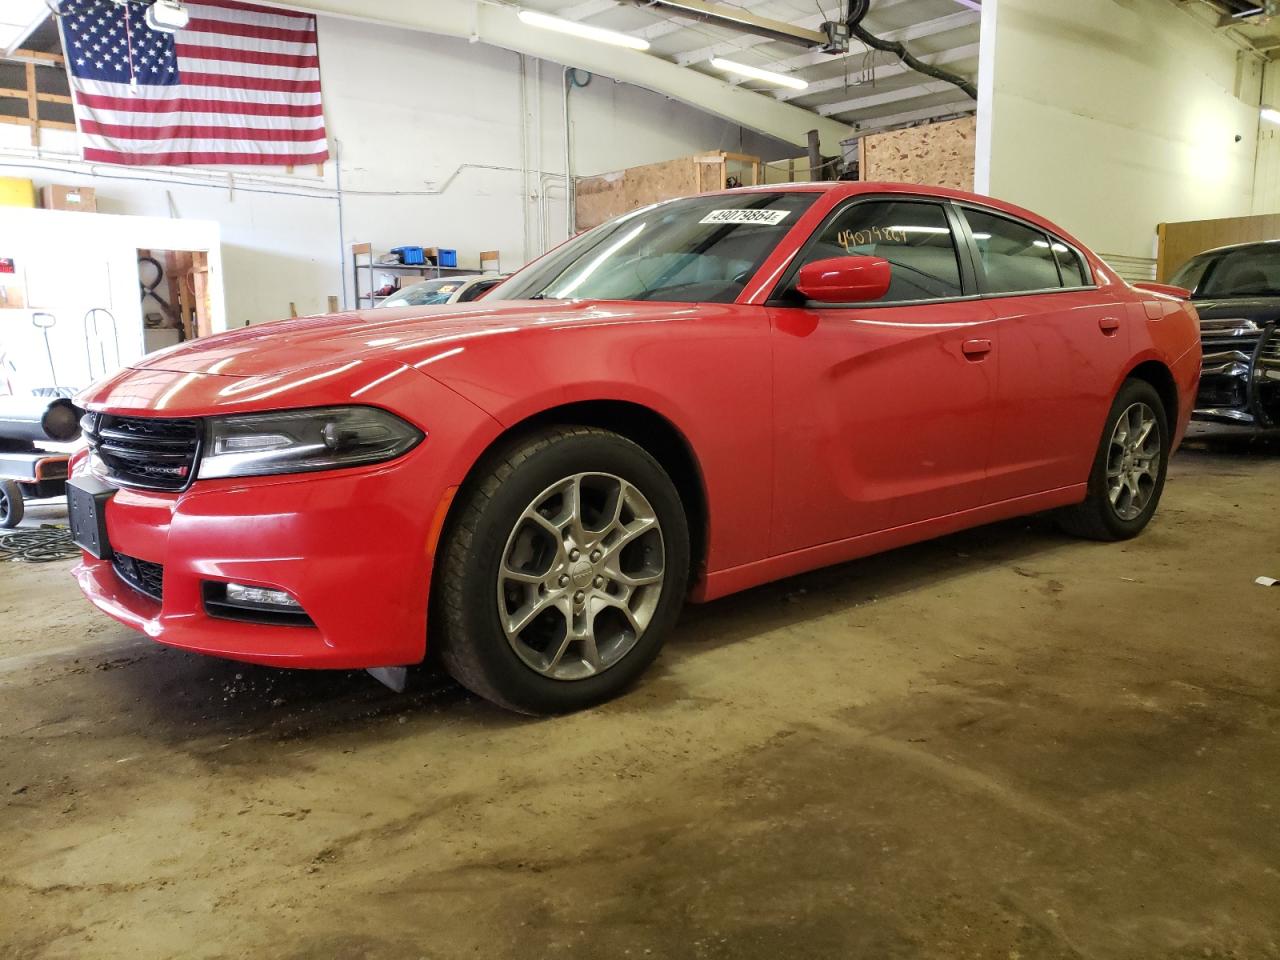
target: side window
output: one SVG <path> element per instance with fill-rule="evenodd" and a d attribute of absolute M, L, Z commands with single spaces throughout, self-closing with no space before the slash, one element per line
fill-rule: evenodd
<path fill-rule="evenodd" d="M 1091 278 L 1079 254 L 1064 243 L 1051 238 L 1052 246 L 1061 274 L 1063 286 L 1070 288 L 1088 286 L 1091 282 Z"/>
<path fill-rule="evenodd" d="M 979 257 L 979 268 L 985 276 L 987 293 L 1012 293 L 1060 288 L 1062 284 L 1055 255 L 1047 234 L 1011 220 L 970 209 L 964 209 L 963 213 L 971 228 Z"/>
<path fill-rule="evenodd" d="M 464 292 L 459 298 L 459 302 L 469 302 L 479 299 L 501 281 L 495 279 L 490 281 L 481 281 L 476 283 Z"/>
<path fill-rule="evenodd" d="M 823 227 L 815 242 L 805 250 L 797 266 L 828 258 L 863 255 L 883 258 L 891 264 L 892 280 L 889 291 L 878 303 L 883 304 L 958 297 L 963 294 L 956 244 L 944 210 L 940 204 L 914 201 L 871 201 L 851 203 Z"/>

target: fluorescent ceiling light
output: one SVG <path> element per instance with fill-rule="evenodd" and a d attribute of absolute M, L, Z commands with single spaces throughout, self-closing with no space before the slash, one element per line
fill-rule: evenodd
<path fill-rule="evenodd" d="M 648 50 L 650 45 L 647 40 L 620 32 L 592 26 L 530 10 L 520 10 L 517 15 L 526 24 L 608 44 L 625 47 L 640 51 Z"/>
<path fill-rule="evenodd" d="M 717 57 L 710 59 L 711 66 L 722 70 L 790 89 L 802 90 L 808 87 L 808 82 L 796 77 L 762 69 Z"/>
<path fill-rule="evenodd" d="M 1261 119 L 1274 124 L 1280 124 L 1280 110 L 1269 107 L 1263 107 L 1260 112 Z"/>

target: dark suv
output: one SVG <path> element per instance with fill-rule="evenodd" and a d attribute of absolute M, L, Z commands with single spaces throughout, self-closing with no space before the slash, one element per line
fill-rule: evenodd
<path fill-rule="evenodd" d="M 1280 240 L 1221 247 L 1194 257 L 1172 276 L 1171 283 L 1189 290 L 1202 322 L 1203 369 L 1194 417 L 1201 420 L 1257 427 L 1280 427 L 1280 292 Z"/>

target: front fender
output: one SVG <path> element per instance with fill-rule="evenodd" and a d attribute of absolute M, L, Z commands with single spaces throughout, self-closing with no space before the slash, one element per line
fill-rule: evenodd
<path fill-rule="evenodd" d="M 515 331 L 474 341 L 418 369 L 470 401 L 507 429 L 562 405 L 594 401 L 620 401 L 643 406 L 667 420 L 686 438 L 701 469 L 707 495 L 708 517 L 707 570 L 712 571 L 760 559 L 767 553 L 773 468 L 772 378 L 768 320 L 763 308 L 726 305 L 695 322 L 687 320 L 578 324 Z"/>

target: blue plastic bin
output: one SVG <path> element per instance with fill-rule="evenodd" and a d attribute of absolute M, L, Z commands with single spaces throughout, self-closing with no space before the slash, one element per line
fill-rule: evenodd
<path fill-rule="evenodd" d="M 403 246 L 392 248 L 391 252 L 400 256 L 401 262 L 407 265 L 421 265 L 425 263 L 424 248 L 420 246 Z"/>

